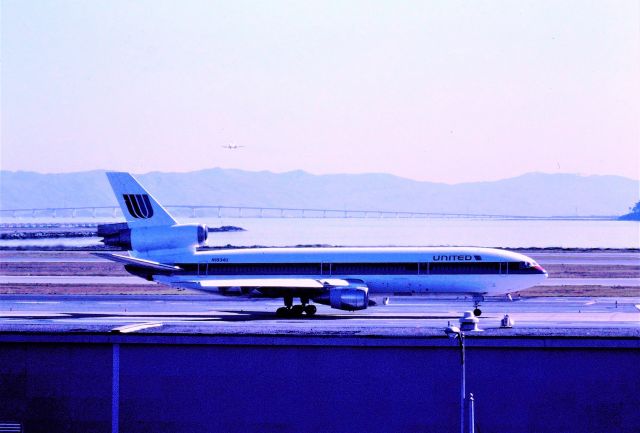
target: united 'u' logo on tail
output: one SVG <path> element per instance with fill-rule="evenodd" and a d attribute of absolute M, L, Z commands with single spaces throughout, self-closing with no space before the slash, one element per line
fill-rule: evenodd
<path fill-rule="evenodd" d="M 154 213 L 148 194 L 123 194 L 124 201 L 127 207 L 129 213 L 133 218 L 147 219 L 152 217 Z"/>

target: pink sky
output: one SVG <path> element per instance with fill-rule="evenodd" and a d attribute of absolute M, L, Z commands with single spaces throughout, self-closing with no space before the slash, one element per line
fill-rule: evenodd
<path fill-rule="evenodd" d="M 620 175 L 640 180 L 640 31 L 638 2 L 634 1 L 348 2 L 172 2 L 144 1 L 40 2 L 6 1 L 2 2 L 2 120 L 0 169 L 48 172 L 84 171 L 98 168 L 136 171 L 187 171 L 216 167 L 279 171 L 301 169 L 314 173 L 386 172 L 415 179 L 454 183 L 505 178 L 533 171 Z M 246 146 L 237 152 L 221 148 L 228 142 Z"/>

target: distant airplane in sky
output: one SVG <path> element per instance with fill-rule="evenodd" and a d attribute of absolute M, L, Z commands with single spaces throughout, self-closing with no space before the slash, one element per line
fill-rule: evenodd
<path fill-rule="evenodd" d="M 231 144 L 220 146 L 223 148 L 233 150 L 237 150 L 244 147 L 245 146 L 234 144 L 233 143 Z"/>
<path fill-rule="evenodd" d="M 547 272 L 532 259 L 522 254 L 497 249 L 472 247 L 362 248 L 274 248 L 204 249 L 208 233 L 206 225 L 180 224 L 128 173 L 108 172 L 107 176 L 126 219 L 126 224 L 109 225 L 99 230 L 105 244 L 129 250 L 129 255 L 110 253 L 95 253 L 102 257 L 125 264 L 125 269 L 132 274 L 167 285 L 216 292 L 223 295 L 240 295 L 284 298 L 284 305 L 276 312 L 280 316 L 314 315 L 317 309 L 311 302 L 328 305 L 339 310 L 362 310 L 369 306 L 369 294 L 423 294 L 444 293 L 472 296 L 476 305 L 474 313 L 479 316 L 481 312 L 478 305 L 485 295 L 505 294 L 536 285 L 547 277 Z M 301 304 L 293 305 L 294 298 L 299 298 Z"/>

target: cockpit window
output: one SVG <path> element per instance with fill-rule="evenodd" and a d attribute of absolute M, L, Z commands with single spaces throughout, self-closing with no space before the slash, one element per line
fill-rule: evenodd
<path fill-rule="evenodd" d="M 523 273 L 527 274 L 545 272 L 535 261 L 520 261 L 518 262 L 509 262 L 508 269 L 508 273 Z"/>

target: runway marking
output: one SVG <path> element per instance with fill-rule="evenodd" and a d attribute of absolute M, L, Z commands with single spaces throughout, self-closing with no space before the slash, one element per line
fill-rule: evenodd
<path fill-rule="evenodd" d="M 20 304 L 59 304 L 62 302 L 56 301 L 15 301 L 15 303 Z"/>
<path fill-rule="evenodd" d="M 267 300 L 253 300 L 223 299 L 221 303 L 202 298 L 177 301 L 172 295 L 163 297 L 167 302 L 131 299 L 126 295 L 104 299 L 93 297 L 73 296 L 60 299 L 52 295 L 21 297 L 0 295 L 0 330 L 29 326 L 39 330 L 57 326 L 93 329 L 94 325 L 101 330 L 133 332 L 159 326 L 169 333 L 201 328 L 211 332 L 219 327 L 245 329 L 292 329 L 296 332 L 307 329 L 349 330 L 404 329 L 429 329 L 446 326 L 447 322 L 456 323 L 468 305 L 451 300 L 430 300 L 423 304 L 416 299 L 404 304 L 398 303 L 386 308 L 381 306 L 357 313 L 338 312 L 320 305 L 318 317 L 278 320 L 272 312 L 279 303 Z M 574 328 L 587 327 L 610 328 L 615 327 L 638 328 L 640 324 L 640 297 L 618 299 L 618 308 L 614 309 L 615 298 L 580 298 L 556 298 L 526 299 L 516 303 L 496 302 L 487 303 L 480 321 L 480 328 L 499 328 L 499 320 L 507 312 L 516 322 L 516 328 Z"/>
<path fill-rule="evenodd" d="M 159 322 L 146 322 L 148 323 L 135 324 L 127 325 L 112 329 L 111 332 L 125 333 L 129 333 L 139 331 L 145 329 L 164 326 Z"/>

